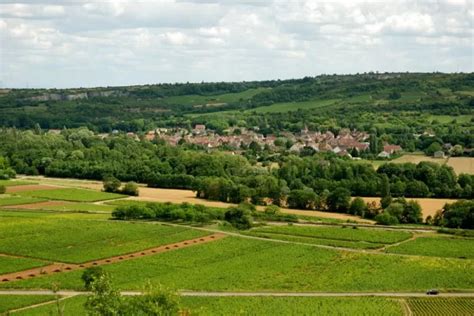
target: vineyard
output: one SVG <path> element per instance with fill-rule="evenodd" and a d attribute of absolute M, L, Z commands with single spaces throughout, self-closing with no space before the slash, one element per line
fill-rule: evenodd
<path fill-rule="evenodd" d="M 469 316 L 473 315 L 474 311 L 474 298 L 409 298 L 407 302 L 414 316 Z"/>

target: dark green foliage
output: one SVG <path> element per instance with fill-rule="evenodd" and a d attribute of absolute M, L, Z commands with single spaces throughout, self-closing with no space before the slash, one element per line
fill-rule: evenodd
<path fill-rule="evenodd" d="M 235 227 L 239 229 L 248 229 L 252 227 L 252 223 L 253 221 L 252 217 L 251 212 L 248 208 L 240 206 L 238 207 L 232 207 L 230 208 L 226 211 L 224 216 L 225 220 L 232 224 Z"/>
<path fill-rule="evenodd" d="M 347 212 L 349 208 L 350 204 L 350 191 L 344 188 L 337 188 L 330 193 L 327 199 L 327 207 L 329 211 L 338 212 Z"/>
<path fill-rule="evenodd" d="M 82 274 L 81 278 L 84 282 L 84 285 L 85 289 L 89 291 L 92 290 L 92 286 L 93 282 L 97 280 L 101 277 L 105 275 L 105 273 L 101 267 L 99 266 L 92 266 L 94 267 L 90 267 L 86 268 Z"/>
<path fill-rule="evenodd" d="M 0 194 L 4 194 L 6 191 L 6 187 L 4 185 L 0 185 Z"/>
<path fill-rule="evenodd" d="M 351 202 L 349 208 L 349 213 L 355 215 L 363 217 L 365 217 L 365 215 L 367 211 L 367 206 L 363 199 L 359 197 L 355 197 Z"/>
<path fill-rule="evenodd" d="M 106 193 L 107 192 L 115 193 L 120 191 L 121 183 L 118 179 L 112 176 L 108 176 L 104 178 L 103 183 L 103 189 Z"/>
<path fill-rule="evenodd" d="M 436 215 L 434 219 L 434 224 L 440 226 L 444 226 L 454 228 L 474 229 L 474 200 L 462 200 L 451 204 L 446 204 L 441 212 Z"/>
<path fill-rule="evenodd" d="M 395 225 L 399 223 L 398 218 L 386 212 L 382 212 L 384 213 L 378 214 L 379 215 L 375 216 L 375 219 L 378 224 L 387 225 Z"/>
<path fill-rule="evenodd" d="M 302 190 L 294 190 L 290 191 L 287 202 L 289 207 L 291 208 L 304 209 L 314 209 L 317 197 L 313 190 L 309 189 L 304 189 Z"/>
<path fill-rule="evenodd" d="M 137 183 L 130 181 L 129 183 L 128 181 L 120 191 L 120 193 L 133 196 L 138 196 L 139 194 L 139 189 Z"/>

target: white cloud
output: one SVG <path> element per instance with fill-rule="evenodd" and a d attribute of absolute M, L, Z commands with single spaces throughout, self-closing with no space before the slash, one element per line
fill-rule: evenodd
<path fill-rule="evenodd" d="M 257 79 L 299 77 L 321 73 L 343 73 L 375 70 L 384 71 L 473 71 L 473 23 L 474 11 L 471 0 L 397 0 L 386 2 L 375 0 L 290 0 L 167 0 L 145 1 L 119 0 L 25 0 L 21 1 L 3 0 L 0 6 L 0 83 L 9 86 L 24 86 L 25 81 L 38 86 L 83 86 L 185 81 L 253 80 Z"/>

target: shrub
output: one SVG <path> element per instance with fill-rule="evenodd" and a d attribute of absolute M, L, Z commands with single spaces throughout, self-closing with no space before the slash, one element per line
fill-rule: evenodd
<path fill-rule="evenodd" d="M 367 206 L 362 198 L 358 197 L 351 201 L 351 203 L 349 209 L 350 214 L 356 215 L 364 217 L 366 212 L 367 212 Z"/>
<path fill-rule="evenodd" d="M 4 194 L 6 191 L 6 187 L 4 185 L 0 185 L 0 194 Z"/>
<path fill-rule="evenodd" d="M 82 274 L 81 278 L 84 282 L 84 286 L 86 290 L 91 290 L 92 288 L 92 283 L 106 273 L 103 270 L 100 266 L 92 266 L 94 267 L 90 267 L 86 268 Z"/>
<path fill-rule="evenodd" d="M 232 207 L 227 210 L 224 216 L 225 220 L 232 224 L 235 227 L 239 229 L 248 229 L 252 227 L 252 224 L 253 220 L 249 211 L 241 207 Z"/>
<path fill-rule="evenodd" d="M 399 223 L 398 218 L 388 213 L 389 212 L 384 212 L 380 214 L 379 213 L 376 217 L 375 215 L 375 219 L 378 224 L 387 225 L 395 225 Z"/>
<path fill-rule="evenodd" d="M 112 176 L 107 176 L 109 177 L 105 177 L 103 181 L 103 190 L 106 192 L 110 192 L 114 193 L 119 191 L 121 184 L 121 182 L 116 178 Z"/>
<path fill-rule="evenodd" d="M 139 191 L 137 183 L 133 182 L 127 182 L 121 191 L 121 193 L 132 196 L 137 196 L 139 195 Z"/>

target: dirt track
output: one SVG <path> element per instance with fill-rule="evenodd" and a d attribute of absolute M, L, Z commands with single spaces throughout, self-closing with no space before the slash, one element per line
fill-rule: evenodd
<path fill-rule="evenodd" d="M 81 264 L 71 264 L 58 262 L 45 266 L 11 273 L 0 275 L 0 282 L 7 282 L 38 277 L 44 275 L 83 269 L 94 266 L 104 265 L 133 259 L 164 252 L 210 242 L 224 238 L 227 235 L 218 233 L 214 233 L 214 234 L 202 237 L 175 243 L 165 245 L 136 252 L 88 262 Z"/>

